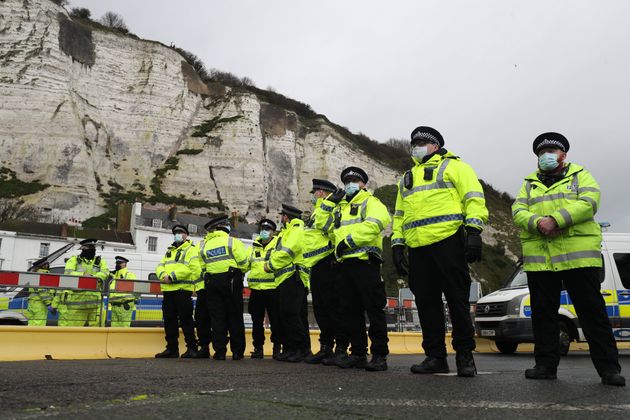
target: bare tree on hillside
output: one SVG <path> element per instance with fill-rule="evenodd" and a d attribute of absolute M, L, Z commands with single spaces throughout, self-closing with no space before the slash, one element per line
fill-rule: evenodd
<path fill-rule="evenodd" d="M 38 221 L 40 217 L 40 213 L 38 209 L 31 205 L 24 204 L 23 200 L 17 199 L 0 199 L 0 222 L 10 221 L 9 220 Z"/>
<path fill-rule="evenodd" d="M 410 140 L 405 139 L 401 139 L 391 138 L 385 143 L 388 145 L 392 147 L 403 151 L 409 154 L 411 153 L 411 144 Z"/>
<path fill-rule="evenodd" d="M 71 9 L 69 13 L 70 17 L 89 20 L 91 17 L 91 13 L 89 9 L 85 8 L 82 8 L 76 7 Z"/>
<path fill-rule="evenodd" d="M 109 11 L 104 14 L 99 21 L 102 24 L 107 27 L 118 30 L 122 32 L 128 32 L 128 28 L 125 23 L 122 17 L 118 14 L 114 12 Z"/>

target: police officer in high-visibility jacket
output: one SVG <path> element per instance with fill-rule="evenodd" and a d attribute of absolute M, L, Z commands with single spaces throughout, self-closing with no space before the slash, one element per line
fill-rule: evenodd
<path fill-rule="evenodd" d="M 415 297 L 423 335 L 422 345 L 426 356 L 424 361 L 411 367 L 412 373 L 444 373 L 449 372 L 445 342 L 445 320 L 442 293 L 446 298 L 453 327 L 452 344 L 456 352 L 457 375 L 463 377 L 472 377 L 477 374 L 472 352 L 475 348 L 474 330 L 470 315 L 469 294 L 471 280 L 467 263 L 479 261 L 481 257 L 481 233 L 488 218 L 483 189 L 473 169 L 458 157 L 444 148 L 444 139 L 438 131 L 430 127 L 422 126 L 413 130 L 411 134 L 412 158 L 415 164 L 413 168 L 405 173 L 399 183 L 394 217 L 392 241 L 394 263 L 400 276 L 407 273 L 407 264 L 404 257 L 405 247 L 409 253 L 409 285 Z"/>
<path fill-rule="evenodd" d="M 392 221 L 387 209 L 381 201 L 365 189 L 369 177 L 363 169 L 356 167 L 348 167 L 341 172 L 341 180 L 346 188 L 332 194 L 319 205 L 322 210 L 320 221 L 334 216 L 335 257 L 340 261 L 341 281 L 342 316 L 351 346 L 351 355 L 339 358 L 336 365 L 343 368 L 364 368 L 369 371 L 382 371 L 387 369 L 388 340 L 386 320 L 384 310 L 386 303 L 385 287 L 380 274 L 382 259 L 382 232 Z M 371 343 L 370 351 L 372 355 L 371 361 L 367 363 L 367 337 L 365 329 L 365 312 L 370 322 L 368 333 Z M 324 223 L 331 224 L 330 219 Z"/>
<path fill-rule="evenodd" d="M 111 307 L 111 327 L 130 327 L 135 305 L 136 295 L 131 292 L 116 292 L 116 279 L 133 280 L 137 279 L 136 275 L 127 269 L 128 258 L 120 256 L 115 256 L 115 270 L 110 285 L 109 303 Z"/>
<path fill-rule="evenodd" d="M 171 228 L 174 236 L 174 242 L 167 250 L 156 269 L 156 274 L 161 283 L 161 288 L 163 295 L 162 306 L 166 344 L 166 349 L 162 352 L 155 355 L 156 358 L 179 358 L 179 348 L 178 339 L 180 325 L 184 334 L 187 350 L 180 357 L 185 358 L 195 358 L 197 354 L 197 345 L 194 330 L 192 294 L 194 290 L 194 285 L 199 278 L 201 271 L 198 248 L 188 238 L 189 233 L 186 226 L 177 224 Z"/>
<path fill-rule="evenodd" d="M 531 299 L 532 321 L 535 339 L 535 366 L 525 371 L 526 379 L 556 379 L 560 357 L 559 348 L 559 318 L 558 313 L 563 284 L 570 297 L 589 345 L 592 360 L 603 384 L 625 387 L 625 378 L 621 375 L 617 349 L 604 301 L 600 292 L 600 274 L 602 269 L 601 240 L 601 228 L 593 218 L 599 206 L 601 189 L 591 174 L 583 167 L 566 160 L 569 142 L 562 134 L 549 132 L 542 134 L 533 141 L 533 150 L 538 158 L 538 170 L 527 176 L 512 208 L 514 221 L 521 230 L 520 234 L 523 256 L 523 268 L 527 275 Z"/>
<path fill-rule="evenodd" d="M 315 222 L 321 210 L 320 206 L 322 201 L 338 189 L 332 182 L 321 179 L 312 179 L 312 201 L 314 205 L 314 210 L 305 225 L 303 255 L 303 265 L 310 270 L 310 283 L 314 315 L 320 330 L 320 350 L 315 354 L 306 358 L 305 362 L 311 364 L 323 363 L 326 359 L 333 365 L 335 342 L 337 346 L 335 353 L 345 356 L 348 345 L 348 339 L 340 326 L 342 321 L 340 311 L 341 303 L 339 286 L 340 280 L 339 271 L 334 254 L 333 238 L 329 236 L 330 230 L 326 227 L 322 229 L 318 229 Z"/>
<path fill-rule="evenodd" d="M 259 223 L 260 232 L 253 244 L 249 258 L 249 272 L 247 280 L 250 293 L 248 304 L 248 310 L 252 319 L 252 334 L 254 351 L 250 354 L 252 358 L 263 358 L 263 347 L 265 340 L 264 321 L 266 312 L 269 320 L 271 332 L 271 340 L 273 344 L 273 354 L 277 356 L 280 352 L 281 345 L 275 333 L 277 327 L 276 290 L 276 284 L 274 275 L 264 271 L 265 261 L 278 240 L 275 234 L 277 227 L 273 221 L 268 219 L 262 219 Z"/>
<path fill-rule="evenodd" d="M 33 288 L 29 288 L 28 304 L 27 308 L 28 326 L 46 326 L 49 311 L 54 314 L 58 311 L 51 305 L 55 296 L 55 289 Z M 44 259 L 36 261 L 33 265 L 33 268 L 38 267 L 36 272 L 41 273 L 49 273 L 49 263 Z"/>
<path fill-rule="evenodd" d="M 243 316 L 243 271 L 247 271 L 248 261 L 248 253 L 243 243 L 239 240 L 230 236 L 231 227 L 228 216 L 221 216 L 209 221 L 204 227 L 209 232 L 199 245 L 199 252 L 202 262 L 202 272 L 205 282 L 212 332 L 212 343 L 215 353 L 212 357 L 216 360 L 225 360 L 227 351 L 228 333 L 233 360 L 243 360 L 246 345 Z"/>
<path fill-rule="evenodd" d="M 282 228 L 278 236 L 277 242 L 265 264 L 264 270 L 269 273 L 273 273 L 277 282 L 278 327 L 276 331 L 282 345 L 282 352 L 276 356 L 275 360 L 290 362 L 300 362 L 310 355 L 310 341 L 308 335 L 308 326 L 303 323 L 302 310 L 307 287 L 305 279 L 301 277 L 297 264 L 302 260 L 302 249 L 304 233 L 304 222 L 300 219 L 302 211 L 291 205 L 282 204 L 281 216 Z"/>
<path fill-rule="evenodd" d="M 100 290 L 92 291 L 63 290 L 58 292 L 55 298 L 59 297 L 58 303 L 59 307 L 59 326 L 98 326 L 103 324 L 99 318 L 102 299 Z M 96 255 L 96 239 L 86 239 L 80 242 L 81 248 L 81 252 L 79 256 L 74 256 L 68 259 L 66 263 L 64 272 L 66 275 L 85 276 L 92 276 L 98 278 L 98 286 L 101 291 L 104 284 L 108 279 L 110 275 L 107 265 L 101 257 Z"/>

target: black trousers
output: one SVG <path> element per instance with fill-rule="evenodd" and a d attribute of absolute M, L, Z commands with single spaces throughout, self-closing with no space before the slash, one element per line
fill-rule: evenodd
<path fill-rule="evenodd" d="M 162 307 L 164 323 L 165 337 L 167 344 L 167 349 L 174 351 L 179 351 L 178 339 L 180 326 L 184 334 L 186 345 L 189 349 L 196 349 L 196 340 L 194 330 L 192 292 L 183 290 L 177 290 L 175 291 L 167 291 L 163 292 L 163 296 Z"/>
<path fill-rule="evenodd" d="M 308 315 L 308 296 L 309 290 L 305 287 L 300 311 L 300 315 L 302 323 L 306 337 L 306 343 L 305 348 L 310 349 L 311 347 L 310 329 L 310 325 Z"/>
<path fill-rule="evenodd" d="M 560 358 L 559 349 L 559 314 L 560 296 L 563 282 L 572 301 L 585 336 L 588 342 L 592 361 L 600 376 L 609 373 L 617 373 L 621 371 L 618 359 L 618 353 L 610 322 L 606 310 L 605 302 L 600 292 L 599 268 L 590 267 L 554 272 L 549 271 L 537 272 L 527 272 L 528 282 L 531 298 L 532 320 L 535 339 L 535 364 L 555 368 L 559 363 Z"/>
<path fill-rule="evenodd" d="M 380 275 L 380 263 L 360 260 L 353 257 L 340 263 L 341 276 L 339 282 L 342 302 L 341 311 L 343 323 L 342 327 L 347 335 L 352 346 L 351 354 L 361 356 L 367 354 L 367 337 L 369 336 L 371 342 L 370 351 L 373 355 L 385 355 L 389 353 L 388 346 L 387 327 L 384 309 L 386 305 L 386 296 L 384 284 Z M 369 328 L 366 336 L 365 316 L 366 312 L 369 322 Z"/>
<path fill-rule="evenodd" d="M 194 313 L 195 326 L 197 334 L 199 348 L 208 348 L 212 340 L 212 336 L 211 329 L 209 309 L 207 299 L 207 293 L 205 289 L 206 288 L 196 291 L 197 296 Z"/>
<path fill-rule="evenodd" d="M 261 290 L 251 289 L 248 305 L 248 311 L 252 319 L 252 329 L 253 347 L 256 349 L 262 348 L 265 341 L 264 320 L 266 311 L 269 320 L 271 332 L 271 341 L 275 344 L 279 341 L 275 331 L 278 324 L 276 304 L 277 300 L 276 295 L 276 289 Z"/>
<path fill-rule="evenodd" d="M 314 315 L 320 330 L 320 334 L 319 341 L 322 346 L 326 345 L 332 348 L 336 343 L 338 348 L 348 349 L 348 340 L 341 326 L 341 320 L 340 277 L 340 267 L 336 262 L 334 256 L 331 254 L 314 265 L 311 270 L 311 278 L 310 282 Z"/>
<path fill-rule="evenodd" d="M 468 266 L 465 259 L 465 234 L 463 227 L 453 235 L 439 242 L 426 246 L 414 248 L 409 248 L 409 282 L 410 288 L 415 297 L 418 313 L 423 335 L 423 348 L 427 357 L 442 358 L 447 358 L 445 342 L 445 318 L 442 293 L 446 299 L 453 328 L 452 333 L 452 345 L 456 352 L 475 350 L 474 329 L 470 314 L 469 296 L 471 281 Z"/>
<path fill-rule="evenodd" d="M 306 290 L 297 272 L 293 276 L 283 281 L 277 288 L 278 325 L 277 334 L 284 351 L 299 350 L 306 349 L 309 345 L 309 339 L 304 325 L 303 312 L 304 299 L 306 294 Z"/>
<path fill-rule="evenodd" d="M 227 352 L 228 334 L 229 333 L 230 348 L 233 354 L 238 355 L 243 355 L 245 350 L 245 333 L 243 317 L 243 301 L 242 292 L 243 288 L 242 275 L 235 273 L 221 273 L 223 274 L 212 275 L 206 280 L 205 285 L 210 316 L 212 335 L 212 343 L 216 354 L 223 355 Z"/>

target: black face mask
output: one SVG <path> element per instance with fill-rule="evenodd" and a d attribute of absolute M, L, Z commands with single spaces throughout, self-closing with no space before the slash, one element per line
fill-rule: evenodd
<path fill-rule="evenodd" d="M 90 249 L 86 249 L 82 250 L 80 256 L 85 259 L 91 260 L 94 259 L 96 252 L 95 248 L 88 248 Z"/>
<path fill-rule="evenodd" d="M 115 270 L 117 271 L 121 269 L 122 267 L 122 265 L 120 264 L 115 264 Z"/>

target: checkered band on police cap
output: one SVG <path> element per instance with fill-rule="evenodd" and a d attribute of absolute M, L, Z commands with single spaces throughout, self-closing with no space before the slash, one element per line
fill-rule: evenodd
<path fill-rule="evenodd" d="M 533 150 L 534 154 L 538 155 L 539 151 L 544 148 L 552 148 L 561 150 L 564 152 L 568 152 L 570 145 L 567 139 L 561 134 L 553 132 L 548 132 L 540 135 L 534 140 L 533 145 Z"/>
<path fill-rule="evenodd" d="M 436 130 L 431 127 L 425 126 L 419 126 L 412 131 L 411 136 L 411 142 L 429 141 L 438 145 L 442 148 L 444 145 L 444 140 L 441 134 Z"/>

